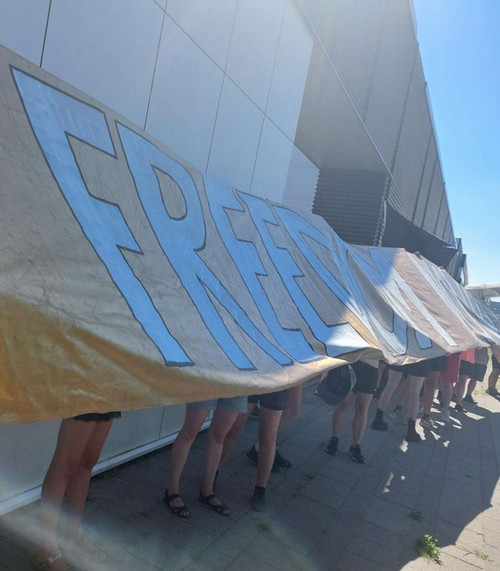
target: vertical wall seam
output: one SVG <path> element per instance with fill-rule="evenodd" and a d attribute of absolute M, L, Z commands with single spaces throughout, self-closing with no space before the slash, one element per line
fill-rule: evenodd
<path fill-rule="evenodd" d="M 46 42 L 48 31 L 50 15 L 51 14 L 52 0 L 49 0 L 49 7 L 48 7 L 46 23 L 42 47 L 40 59 L 40 67 L 42 67 Z"/>
<path fill-rule="evenodd" d="M 164 25 L 166 14 L 164 10 L 162 20 L 162 21 L 158 43 L 155 60 L 151 82 L 151 85 L 149 94 L 147 107 L 144 122 L 144 130 L 147 131 L 147 124 L 149 113 L 150 106 L 152 95 L 155 79 L 157 65 L 162 39 Z"/>

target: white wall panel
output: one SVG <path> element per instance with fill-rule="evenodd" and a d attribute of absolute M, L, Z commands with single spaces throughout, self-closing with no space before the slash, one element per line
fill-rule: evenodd
<path fill-rule="evenodd" d="M 39 65 L 41 56 L 49 4 L 49 0 L 2 0 L 0 3 L 0 43 L 36 64 Z"/>
<path fill-rule="evenodd" d="M 311 212 L 319 175 L 319 170 L 298 148 L 294 147 L 286 183 L 283 202 L 288 205 L 293 207 L 298 206 Z"/>
<path fill-rule="evenodd" d="M 196 43 L 224 70 L 226 65 L 237 4 L 237 0 L 220 0 L 216 2 L 193 0 L 169 0 L 167 4 L 167 12 Z"/>
<path fill-rule="evenodd" d="M 288 2 L 283 23 L 266 110 L 266 114 L 293 140 L 296 132 L 306 81 L 308 73 L 314 39 L 312 34 L 293 2 Z"/>
<path fill-rule="evenodd" d="M 166 18 L 164 25 L 147 121 L 146 130 L 200 170 L 205 171 L 223 82 L 223 73 L 213 62 L 170 18 Z"/>
<path fill-rule="evenodd" d="M 144 124 L 164 11 L 152 0 L 87 0 L 83 2 L 76 0 L 53 0 L 43 61 L 43 67 L 57 76 L 101 101 L 140 126 Z"/>
<path fill-rule="evenodd" d="M 247 192 L 250 188 L 264 115 L 227 77 L 224 82 L 208 166 L 207 173 L 236 187 Z"/>
<path fill-rule="evenodd" d="M 114 420 L 112 428 L 103 448 L 101 459 L 111 457 L 119 454 L 123 452 L 153 441 L 159 438 L 160 434 L 160 430 L 163 413 L 163 407 L 155 407 L 146 409 L 123 411 L 121 419 Z"/>
<path fill-rule="evenodd" d="M 282 202 L 291 158 L 294 146 L 290 139 L 267 118 L 265 118 L 262 131 L 251 189 L 251 193 L 278 202 Z"/>
<path fill-rule="evenodd" d="M 286 0 L 239 0 L 233 34 L 226 71 L 229 77 L 264 111 L 266 105 L 280 33 L 284 12 Z"/>

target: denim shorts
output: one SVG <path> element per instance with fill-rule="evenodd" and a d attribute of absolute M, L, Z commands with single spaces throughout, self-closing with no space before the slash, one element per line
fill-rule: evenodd
<path fill-rule="evenodd" d="M 213 399 L 201 401 L 190 403 L 194 406 L 210 410 L 214 410 L 220 407 L 233 412 L 242 413 L 247 413 L 247 396 L 236 396 L 236 397 Z"/>

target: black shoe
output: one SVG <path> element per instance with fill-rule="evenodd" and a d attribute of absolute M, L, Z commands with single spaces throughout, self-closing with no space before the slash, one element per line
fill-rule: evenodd
<path fill-rule="evenodd" d="M 279 468 L 289 469 L 292 467 L 292 463 L 281 455 L 277 448 L 273 465 L 277 465 L 278 469 L 279 472 Z"/>
<path fill-rule="evenodd" d="M 487 394 L 493 397 L 498 398 L 500 395 L 500 394 L 495 388 L 493 389 L 487 389 Z"/>
<path fill-rule="evenodd" d="M 265 511 L 266 507 L 266 498 L 265 493 L 258 490 L 255 490 L 251 501 L 251 506 L 253 510 L 263 512 L 261 511 Z"/>
<path fill-rule="evenodd" d="M 371 428 L 375 430 L 383 431 L 388 430 L 388 425 L 383 419 L 376 416 L 373 421 L 371 425 Z"/>
<path fill-rule="evenodd" d="M 404 439 L 408 442 L 412 442 L 416 443 L 417 442 L 421 442 L 422 438 L 421 437 L 417 432 L 416 430 L 409 430 L 406 435 Z"/>
<path fill-rule="evenodd" d="M 336 455 L 338 450 L 339 439 L 336 437 L 331 437 L 331 438 L 325 448 L 325 452 L 332 455 Z"/>
<path fill-rule="evenodd" d="M 477 401 L 474 400 L 471 394 L 467 394 L 463 397 L 463 401 L 469 402 L 469 403 L 473 404 L 477 404 Z"/>
<path fill-rule="evenodd" d="M 361 449 L 360 445 L 351 445 L 349 452 L 350 455 L 353 460 L 354 461 L 358 463 L 363 464 L 367 461 L 366 460 L 361 451 Z"/>
<path fill-rule="evenodd" d="M 255 445 L 251 445 L 253 446 L 248 450 L 246 454 L 248 459 L 255 465 L 259 464 L 258 463 L 258 453 L 256 449 L 255 450 Z"/>
<path fill-rule="evenodd" d="M 460 404 L 456 403 L 454 409 L 459 412 L 465 413 L 467 412 L 465 408 Z"/>
<path fill-rule="evenodd" d="M 246 454 L 249 459 L 254 465 L 258 466 L 258 452 L 255 448 L 254 444 L 247 452 Z M 271 472 L 276 473 L 280 472 L 280 465 L 277 461 L 278 452 L 277 451 L 273 464 Z M 279 456 L 282 460 L 287 463 L 287 467 L 291 467 L 291 463 L 280 455 Z"/>

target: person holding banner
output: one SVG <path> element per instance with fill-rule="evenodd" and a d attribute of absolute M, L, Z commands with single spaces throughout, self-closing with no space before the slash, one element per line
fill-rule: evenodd
<path fill-rule="evenodd" d="M 500 373 L 500 364 L 495 355 L 492 353 L 492 370 L 489 376 L 488 381 L 488 386 L 487 393 L 491 396 L 498 398 L 500 397 L 500 394 L 496 388 L 496 384 Z"/>
<path fill-rule="evenodd" d="M 179 492 L 179 481 L 191 447 L 210 411 L 215 411 L 210 425 L 206 452 L 205 469 L 199 496 L 200 501 L 208 506 L 220 515 L 228 516 L 230 512 L 228 507 L 219 501 L 215 495 L 213 489 L 225 439 L 239 413 L 245 413 L 247 406 L 247 397 L 234 397 L 230 398 L 222 398 L 190 403 L 186 405 L 185 421 L 173 445 L 170 465 L 169 486 L 165 491 L 164 500 L 174 515 L 188 519 L 191 515 L 190 509 L 183 502 Z"/>
<path fill-rule="evenodd" d="M 257 470 L 257 479 L 251 503 L 252 509 L 263 512 L 266 508 L 266 488 L 268 479 L 272 469 L 276 453 L 276 440 L 281 418 L 289 397 L 290 389 L 269 393 L 249 396 L 247 411 L 239 414 L 236 420 L 225 438 L 219 468 L 223 464 L 243 430 L 246 422 L 256 405 L 260 405 L 258 440 L 259 438 L 259 446 Z"/>
<path fill-rule="evenodd" d="M 68 569 L 58 546 L 57 533 L 58 522 L 64 497 L 67 499 L 68 531 L 68 552 L 77 551 L 75 558 L 86 556 L 95 561 L 102 560 L 105 554 L 92 546 L 84 534 L 81 525 L 82 517 L 92 471 L 100 456 L 102 448 L 110 431 L 113 419 L 121 416 L 121 412 L 111 412 L 103 414 L 95 413 L 85 414 L 62 420 L 59 430 L 56 447 L 52 460 L 43 482 L 41 496 L 41 516 L 42 522 L 39 541 L 39 550 L 31 561 L 32 567 L 40 571 L 63 571 Z"/>
<path fill-rule="evenodd" d="M 361 450 L 361 442 L 365 432 L 367 420 L 368 411 L 377 383 L 378 373 L 378 369 L 361 361 L 357 361 L 351 365 L 356 375 L 356 381 L 353 388 L 341 402 L 334 408 L 332 416 L 332 436 L 324 450 L 334 456 L 338 453 L 339 438 L 345 424 L 348 411 L 354 395 L 355 401 L 355 412 L 352 424 L 353 439 L 349 450 L 349 454 L 353 461 L 357 463 L 364 464 L 366 460 Z"/>
<path fill-rule="evenodd" d="M 388 430 L 388 425 L 383 419 L 383 414 L 391 399 L 404 374 L 408 374 L 408 429 L 404 439 L 408 442 L 421 442 L 421 437 L 415 429 L 415 424 L 417 416 L 419 403 L 419 394 L 424 381 L 431 369 L 430 360 L 420 361 L 421 362 L 400 366 L 390 364 L 388 382 L 380 397 L 378 406 L 374 420 L 372 421 L 371 428 L 375 430 Z"/>

